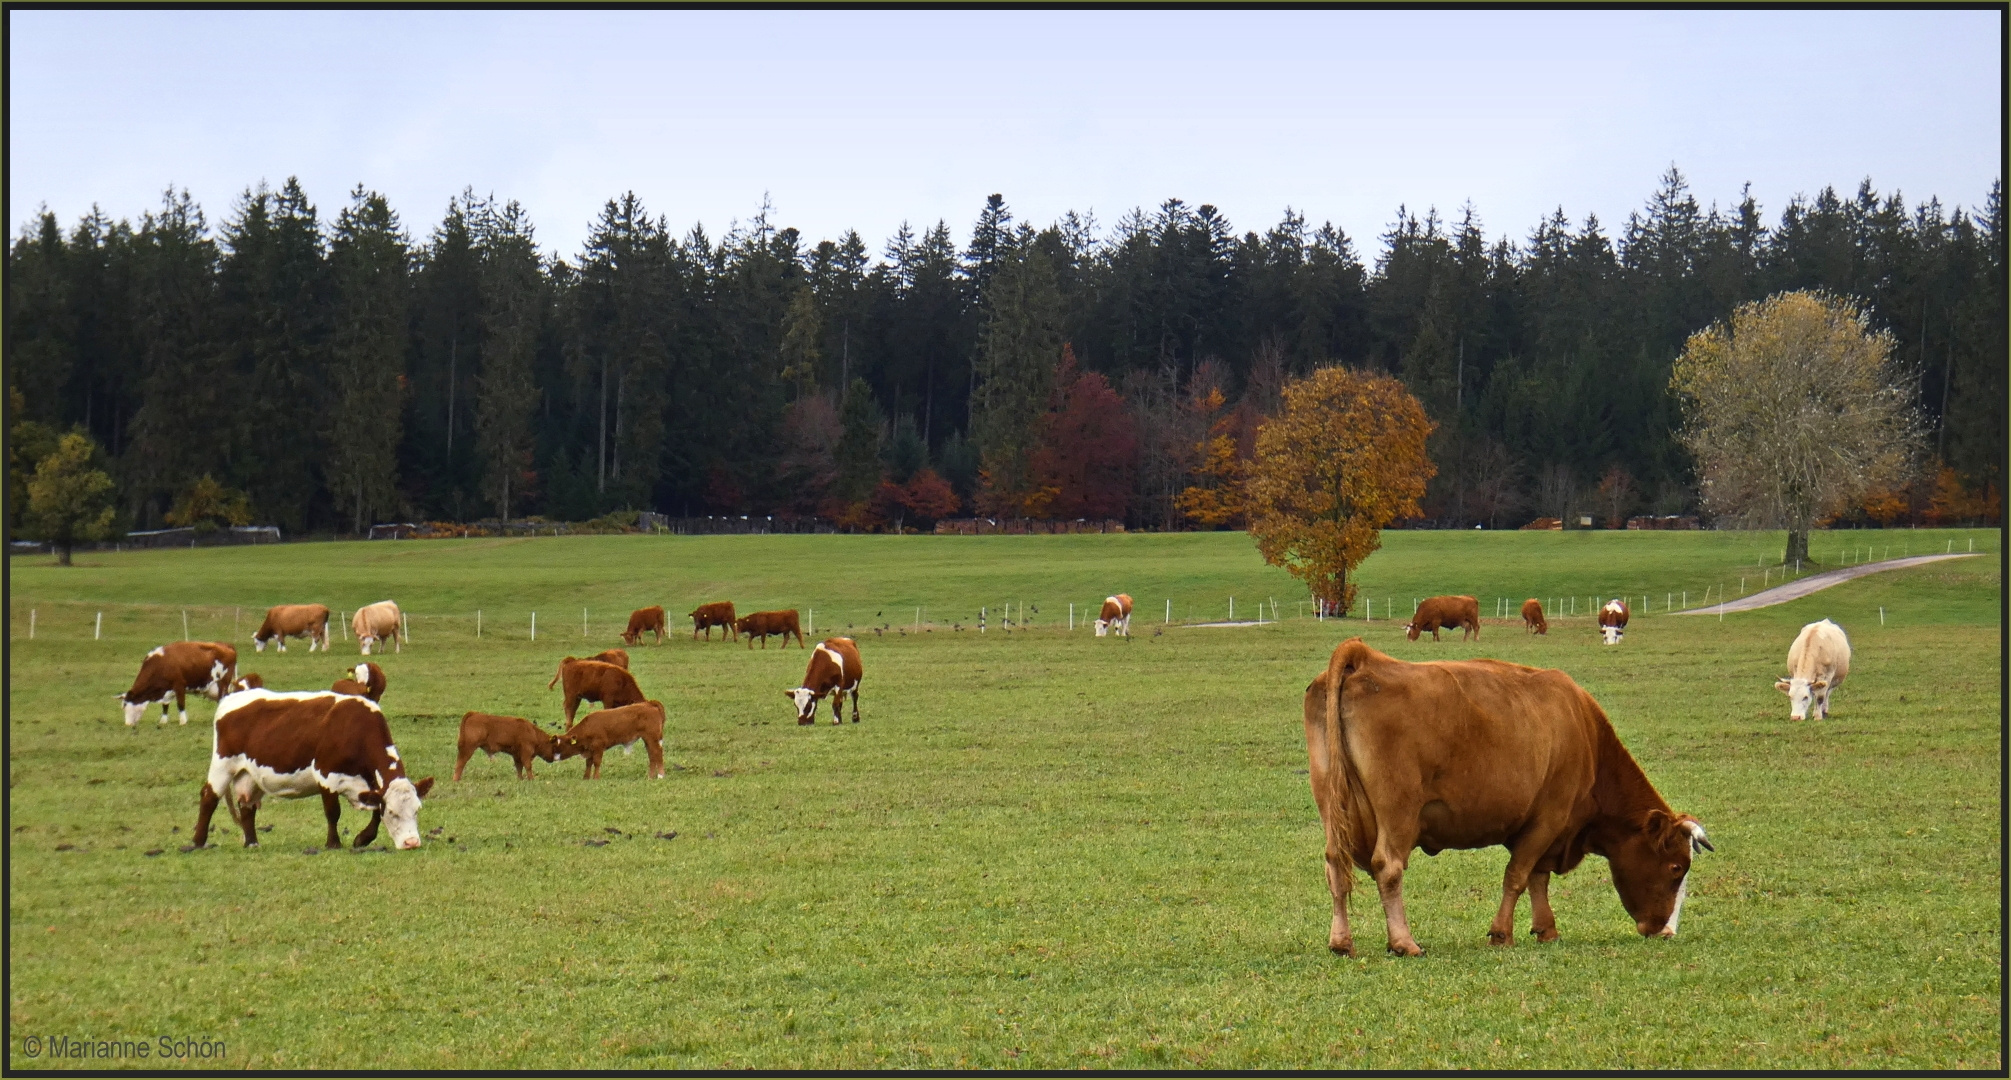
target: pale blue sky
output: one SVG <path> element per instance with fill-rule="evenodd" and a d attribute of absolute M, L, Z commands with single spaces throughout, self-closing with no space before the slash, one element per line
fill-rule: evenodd
<path fill-rule="evenodd" d="M 1749 180 L 1770 224 L 1789 197 L 1871 178 L 1877 189 L 1973 207 L 1998 175 L 2004 129 L 2000 14 L 1990 11 L 1300 11 L 681 12 L 677 11 L 11 11 L 8 222 L 16 230 L 44 203 L 68 226 L 94 202 L 114 217 L 138 218 L 170 183 L 189 188 L 216 226 L 245 187 L 297 175 L 328 217 L 358 182 L 384 192 L 418 238 L 464 186 L 524 203 L 546 248 L 573 255 L 604 201 L 630 188 L 679 232 L 700 221 L 716 237 L 771 198 L 777 224 L 797 226 L 811 242 L 856 227 L 876 252 L 904 218 L 920 228 L 944 217 L 961 244 L 987 192 L 1002 192 L 1018 218 L 1045 225 L 1066 210 L 1093 211 L 1105 229 L 1128 210 L 1174 197 L 1219 205 L 1239 232 L 1273 225 L 1287 205 L 1342 226 L 1367 258 L 1400 203 L 1452 217 L 1471 199 L 1488 233 L 1521 239 L 1554 206 L 1616 226 L 1677 162 L 1703 201 L 1730 204 Z"/>

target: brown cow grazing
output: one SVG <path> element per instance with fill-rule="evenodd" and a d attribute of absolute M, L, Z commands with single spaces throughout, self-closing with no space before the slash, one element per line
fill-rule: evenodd
<path fill-rule="evenodd" d="M 220 700 L 229 690 L 236 677 L 237 651 L 229 644 L 213 642 L 174 642 L 148 652 L 130 689 L 117 697 L 121 702 L 126 726 L 136 726 L 149 704 L 158 703 L 162 706 L 161 724 L 168 721 L 168 701 L 172 699 L 183 725 L 187 724 L 186 693 L 193 690 L 214 701 Z"/>
<path fill-rule="evenodd" d="M 586 659 L 612 664 L 625 670 L 629 669 L 629 656 L 625 649 L 609 649 Z"/>
<path fill-rule="evenodd" d="M 843 724 L 843 696 L 849 692 L 852 700 L 853 722 L 859 722 L 858 687 L 863 674 L 855 641 L 847 636 L 823 640 L 812 654 L 802 686 L 784 691 L 796 704 L 799 725 L 812 725 L 819 700 L 828 694 L 833 696 L 833 724 Z"/>
<path fill-rule="evenodd" d="M 729 601 L 702 604 L 688 614 L 694 624 L 693 637 L 697 638 L 700 631 L 704 631 L 706 640 L 710 641 L 710 629 L 716 626 L 725 630 L 733 640 L 737 640 L 738 636 L 735 625 L 736 617 L 733 603 Z"/>
<path fill-rule="evenodd" d="M 578 704 L 583 700 L 598 702 L 608 709 L 647 701 L 633 677 L 625 668 L 595 660 L 581 660 L 566 656 L 562 661 L 555 677 L 548 685 L 548 690 L 563 681 L 565 698 L 564 711 L 568 731 L 572 727 Z"/>
<path fill-rule="evenodd" d="M 1630 610 L 1623 599 L 1616 598 L 1601 607 L 1597 617 L 1601 631 L 1603 643 L 1609 645 L 1617 645 L 1624 635 L 1624 630 L 1629 620 Z"/>
<path fill-rule="evenodd" d="M 373 662 L 365 662 L 354 666 L 332 685 L 331 692 L 366 697 L 374 702 L 380 701 L 387 684 L 385 676 L 381 668 Z"/>
<path fill-rule="evenodd" d="M 800 648 L 805 648 L 796 609 L 752 613 L 737 620 L 735 627 L 737 634 L 747 638 L 748 648 L 752 650 L 754 638 L 759 636 L 765 651 L 767 635 L 778 635 L 782 637 L 785 645 L 792 634 L 796 637 Z"/>
<path fill-rule="evenodd" d="M 329 647 L 328 625 L 330 616 L 329 608 L 320 604 L 280 605 L 270 607 L 260 628 L 254 635 L 255 650 L 261 653 L 269 640 L 275 643 L 279 652 L 286 652 L 286 638 L 301 636 L 307 637 L 309 652 L 315 651 L 317 644 L 324 653 Z"/>
<path fill-rule="evenodd" d="M 1132 599 L 1126 594 L 1121 593 L 1106 598 L 1095 623 L 1095 636 L 1102 637 L 1114 629 L 1122 637 L 1129 638 L 1129 622 L 1132 611 Z"/>
<path fill-rule="evenodd" d="M 266 686 L 259 673 L 251 672 L 242 674 L 231 683 L 231 693 L 235 693 L 250 689 L 261 689 Z"/>
<path fill-rule="evenodd" d="M 489 757 L 501 752 L 508 755 L 515 761 L 517 777 L 521 780 L 535 779 L 533 761 L 539 759 L 554 762 L 560 759 L 556 738 L 525 719 L 471 711 L 464 714 L 459 728 L 456 764 L 452 779 L 461 780 L 465 766 L 477 750 L 484 751 Z"/>
<path fill-rule="evenodd" d="M 557 738 L 560 757 L 586 756 L 584 779 L 599 779 L 603 753 L 614 746 L 621 746 L 625 754 L 632 753 L 634 742 L 643 741 L 648 757 L 650 778 L 664 778 L 662 739 L 666 713 L 661 702 L 650 700 L 594 712 Z"/>
<path fill-rule="evenodd" d="M 1334 904 L 1329 948 L 1354 955 L 1346 904 L 1357 866 L 1375 879 L 1386 916 L 1390 952 L 1421 956 L 1403 911 L 1402 880 L 1411 852 L 1506 846 L 1510 851 L 1501 903 L 1488 935 L 1491 943 L 1510 944 L 1515 904 L 1525 889 L 1531 894 L 1532 932 L 1543 942 L 1558 937 L 1547 892 L 1550 875 L 1572 871 L 1589 853 L 1606 857 L 1621 901 L 1643 936 L 1675 936 L 1693 852 L 1711 847 L 1698 820 L 1672 811 L 1616 736 L 1602 708 L 1565 673 L 1490 660 L 1412 663 L 1389 657 L 1354 637 L 1338 646 L 1304 695 L 1304 721 L 1312 787 L 1325 828 L 1327 877 Z"/>
<path fill-rule="evenodd" d="M 1526 632 L 1541 635 L 1547 635 L 1547 623 L 1543 605 L 1538 599 L 1532 598 L 1525 601 L 1521 608 L 1521 616 L 1525 624 Z"/>
<path fill-rule="evenodd" d="M 660 644 L 667 627 L 665 610 L 660 606 L 653 606 L 632 612 L 625 630 L 621 636 L 625 643 L 632 647 L 638 645 L 643 633 L 648 632 L 655 634 L 655 643 Z"/>
<path fill-rule="evenodd" d="M 1404 630 L 1409 640 L 1417 641 L 1423 631 L 1430 631 L 1435 641 L 1440 641 L 1439 629 L 1457 626 L 1462 628 L 1462 641 L 1467 640 L 1469 633 L 1476 641 L 1480 631 L 1479 606 L 1476 598 L 1469 596 L 1438 596 L 1424 599 Z"/>
<path fill-rule="evenodd" d="M 369 655 L 373 646 L 381 647 L 382 642 L 388 639 L 393 641 L 397 651 L 402 652 L 402 644 L 405 639 L 402 613 L 395 602 L 387 600 L 361 607 L 351 616 L 351 629 L 359 644 L 362 655 Z"/>
<path fill-rule="evenodd" d="M 374 841 L 380 821 L 387 822 L 393 847 L 408 850 L 422 845 L 416 817 L 433 778 L 409 779 L 380 708 L 368 699 L 328 692 L 280 693 L 260 689 L 234 695 L 220 707 L 215 724 L 212 762 L 202 791 L 192 847 L 206 847 L 212 815 L 220 801 L 243 830 L 246 848 L 259 846 L 255 817 L 264 797 L 300 798 L 320 794 L 327 823 L 326 847 L 337 848 L 341 843 L 337 830 L 343 800 L 372 813 L 370 822 L 352 841 L 358 849 Z"/>

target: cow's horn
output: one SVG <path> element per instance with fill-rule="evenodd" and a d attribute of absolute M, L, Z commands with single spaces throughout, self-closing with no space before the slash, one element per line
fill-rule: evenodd
<path fill-rule="evenodd" d="M 1709 841 L 1702 823 L 1692 820 L 1685 820 L 1682 824 L 1690 834 L 1693 854 L 1702 851 L 1716 851 Z"/>

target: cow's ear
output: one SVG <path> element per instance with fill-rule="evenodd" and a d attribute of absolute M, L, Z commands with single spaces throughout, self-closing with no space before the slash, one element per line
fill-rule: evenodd
<path fill-rule="evenodd" d="M 423 798 L 427 795 L 434 783 L 434 777 L 430 776 L 422 779 L 415 784 L 415 788 L 418 795 Z"/>
<path fill-rule="evenodd" d="M 1776 681 L 1775 685 L 1776 689 L 1784 693 L 1791 693 L 1791 681 L 1784 678 Z"/>
<path fill-rule="evenodd" d="M 382 808 L 382 793 L 375 790 L 368 790 L 358 795 L 356 800 L 359 806 L 374 808 Z"/>
<path fill-rule="evenodd" d="M 794 699 L 794 689 L 785 689 L 784 692 L 785 698 Z"/>
<path fill-rule="evenodd" d="M 1811 688 L 1815 690 L 1819 690 L 1827 688 L 1829 684 L 1826 679 L 1819 679 L 1811 683 Z"/>

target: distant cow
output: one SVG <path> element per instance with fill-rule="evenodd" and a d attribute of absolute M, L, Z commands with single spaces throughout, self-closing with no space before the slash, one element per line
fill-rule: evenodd
<path fill-rule="evenodd" d="M 853 723 L 860 721 L 858 691 L 862 669 L 855 641 L 847 636 L 823 640 L 812 654 L 802 685 L 784 692 L 796 704 L 799 725 L 812 725 L 819 700 L 828 694 L 833 696 L 833 724 L 843 723 L 843 697 L 849 691 L 852 701 Z"/>
<path fill-rule="evenodd" d="M 664 775 L 662 740 L 666 712 L 661 702 L 649 700 L 594 712 L 557 738 L 561 758 L 580 756 L 586 757 L 584 779 L 599 779 L 603 753 L 614 746 L 622 746 L 625 753 L 632 753 L 633 743 L 643 741 L 648 757 L 650 778 L 661 779 Z"/>
<path fill-rule="evenodd" d="M 752 650 L 754 638 L 759 636 L 765 651 L 767 635 L 778 635 L 782 637 L 785 645 L 792 634 L 796 637 L 800 648 L 805 648 L 796 609 L 752 613 L 737 620 L 735 626 L 737 634 L 747 638 L 748 648 Z"/>
<path fill-rule="evenodd" d="M 1630 617 L 1630 609 L 1623 599 L 1616 598 L 1601 607 L 1597 616 L 1604 644 L 1617 645 L 1623 636 Z"/>
<path fill-rule="evenodd" d="M 328 625 L 330 617 L 329 608 L 320 604 L 302 604 L 298 605 L 277 605 L 268 609 L 263 623 L 254 636 L 255 651 L 262 652 L 268 641 L 274 642 L 279 652 L 286 652 L 286 638 L 301 636 L 307 637 L 309 652 L 315 651 L 317 644 L 323 652 L 329 649 Z"/>
<path fill-rule="evenodd" d="M 1850 645 L 1842 628 L 1828 619 L 1803 626 L 1788 653 L 1789 677 L 1776 681 L 1776 688 L 1790 696 L 1792 720 L 1804 720 L 1813 708 L 1817 720 L 1828 718 L 1831 692 L 1843 682 L 1848 673 L 1851 655 Z"/>
<path fill-rule="evenodd" d="M 404 638 L 402 614 L 395 602 L 387 600 L 372 604 L 359 609 L 351 616 L 351 629 L 359 644 L 362 655 L 370 655 L 373 644 L 380 645 L 383 640 L 393 640 L 397 651 L 401 652 Z"/>
<path fill-rule="evenodd" d="M 380 701 L 387 684 L 383 669 L 373 662 L 363 662 L 350 669 L 331 686 L 332 692 L 365 697 L 375 702 Z"/>
<path fill-rule="evenodd" d="M 629 655 L 624 649 L 609 649 L 586 659 L 612 664 L 625 670 L 629 669 Z"/>
<path fill-rule="evenodd" d="M 242 674 L 231 683 L 230 692 L 235 693 L 250 689 L 261 689 L 265 687 L 264 681 L 258 673 L 250 672 Z"/>
<path fill-rule="evenodd" d="M 260 689 L 233 695 L 220 707 L 216 718 L 212 761 L 202 790 L 192 846 L 206 847 L 212 816 L 220 801 L 243 830 L 245 847 L 259 846 L 255 817 L 264 797 L 299 798 L 320 794 L 327 823 L 326 848 L 341 847 L 337 827 L 343 799 L 373 814 L 368 825 L 352 840 L 358 849 L 374 841 L 380 821 L 387 823 L 393 847 L 410 850 L 422 845 L 416 816 L 433 781 L 431 776 L 415 782 L 409 778 L 380 708 L 365 698 L 328 692 L 280 693 Z"/>
<path fill-rule="evenodd" d="M 1122 593 L 1105 598 L 1095 625 L 1095 636 L 1102 637 L 1114 630 L 1122 637 L 1129 637 L 1129 622 L 1132 611 L 1132 598 Z"/>
<path fill-rule="evenodd" d="M 1435 641 L 1440 640 L 1439 629 L 1457 626 L 1462 629 L 1462 641 L 1470 636 L 1477 640 L 1480 630 L 1479 604 L 1476 598 L 1471 596 L 1438 596 L 1424 599 L 1405 628 L 1409 641 L 1417 641 L 1423 632 L 1430 631 Z"/>
<path fill-rule="evenodd" d="M 186 693 L 192 690 L 216 702 L 229 692 L 236 677 L 237 654 L 234 646 L 215 642 L 173 642 L 148 652 L 130 689 L 118 697 L 122 704 L 126 726 L 136 726 L 149 704 L 159 703 L 163 709 L 160 723 L 167 723 L 169 699 L 174 701 L 180 724 L 187 724 Z"/>
<path fill-rule="evenodd" d="M 642 634 L 646 632 L 653 633 L 655 643 L 660 644 L 667 629 L 666 614 L 662 606 L 653 606 L 632 612 L 625 630 L 621 636 L 625 643 L 632 647 L 638 645 Z"/>
<path fill-rule="evenodd" d="M 1543 605 L 1538 599 L 1532 598 L 1525 601 L 1521 608 L 1521 616 L 1525 624 L 1526 632 L 1541 635 L 1547 635 L 1547 623 Z"/>
<path fill-rule="evenodd" d="M 572 727 L 578 704 L 583 700 L 597 702 L 610 709 L 647 700 L 628 670 L 610 663 L 566 657 L 562 661 L 554 678 L 548 685 L 548 690 L 562 681 L 565 695 L 564 713 L 568 730 Z"/>
<path fill-rule="evenodd" d="M 702 604 L 688 614 L 694 624 L 693 637 L 696 638 L 701 630 L 704 632 L 706 640 L 710 641 L 710 629 L 716 626 L 725 630 L 733 640 L 737 640 L 736 617 L 733 603 L 729 601 Z"/>
<path fill-rule="evenodd" d="M 1605 857 L 1622 905 L 1643 936 L 1674 937 L 1678 928 L 1693 853 L 1711 847 L 1697 819 L 1673 811 L 1619 740 L 1601 706 L 1566 674 L 1492 660 L 1411 663 L 1389 657 L 1354 637 L 1338 646 L 1304 695 L 1303 712 L 1311 785 L 1325 830 L 1326 874 L 1333 904 L 1329 948 L 1349 956 L 1355 951 L 1346 906 L 1358 866 L 1373 876 L 1384 907 L 1390 952 L 1420 956 L 1405 914 L 1401 887 L 1412 852 L 1504 846 L 1510 850 L 1501 900 L 1487 938 L 1497 946 L 1512 943 L 1515 906 L 1525 888 L 1531 897 L 1532 931 L 1541 942 L 1558 937 L 1548 893 L 1550 877 L 1576 868 L 1588 854 Z"/>
<path fill-rule="evenodd" d="M 491 756 L 501 752 L 513 758 L 518 779 L 535 779 L 533 761 L 539 759 L 552 762 L 560 759 L 557 738 L 525 719 L 471 711 L 464 714 L 459 729 L 454 780 L 461 780 L 465 766 L 478 749 Z"/>

